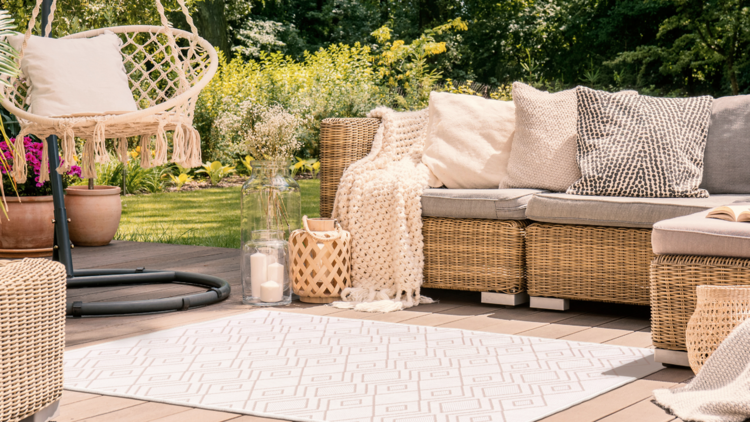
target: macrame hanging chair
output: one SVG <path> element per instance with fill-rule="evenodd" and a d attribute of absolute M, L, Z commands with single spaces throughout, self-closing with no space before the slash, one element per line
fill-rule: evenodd
<path fill-rule="evenodd" d="M 171 28 L 160 0 L 154 0 L 162 26 L 143 25 L 110 27 L 68 35 L 64 39 L 88 38 L 95 37 L 110 31 L 118 35 L 122 41 L 121 52 L 131 91 L 139 111 L 106 115 L 75 115 L 60 117 L 39 116 L 29 112 L 29 82 L 23 76 L 8 80 L 10 87 L 5 87 L 1 104 L 9 112 L 16 116 L 21 128 L 14 144 L 13 175 L 18 183 L 26 182 L 26 156 L 23 137 L 32 134 L 43 140 L 44 149 L 40 182 L 48 181 L 47 136 L 56 135 L 61 139 L 62 164 L 56 169 L 61 174 L 67 172 L 76 161 L 75 137 L 84 139 L 82 174 L 84 178 L 96 178 L 95 162 L 109 162 L 109 156 L 105 147 L 105 139 L 115 139 L 115 149 L 120 162 L 128 163 L 127 137 L 140 137 L 140 165 L 146 168 L 167 163 L 169 145 L 167 132 L 172 132 L 172 162 L 187 168 L 201 166 L 200 136 L 192 124 L 198 95 L 216 73 L 218 66 L 218 56 L 213 46 L 199 35 L 183 0 L 177 0 L 192 32 Z M 18 59 L 19 67 L 44 0 L 37 0 L 31 16 Z M 57 0 L 53 0 L 46 31 L 50 33 Z"/>

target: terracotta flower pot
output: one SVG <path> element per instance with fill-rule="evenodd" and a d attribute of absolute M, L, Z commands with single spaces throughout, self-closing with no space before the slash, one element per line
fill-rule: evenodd
<path fill-rule="evenodd" d="M 54 239 L 54 211 L 52 196 L 22 197 L 7 195 L 6 198 L 8 207 L 7 211 L 10 222 L 0 211 L 0 258 L 9 258 L 16 259 L 26 257 L 40 257 L 51 256 Z"/>
<path fill-rule="evenodd" d="M 94 190 L 89 190 L 87 186 L 73 186 L 66 189 L 65 202 L 69 223 L 69 233 L 71 242 L 77 246 L 103 246 L 109 244 L 113 238 L 119 226 L 122 210 L 119 187 L 103 186 L 95 186 Z"/>

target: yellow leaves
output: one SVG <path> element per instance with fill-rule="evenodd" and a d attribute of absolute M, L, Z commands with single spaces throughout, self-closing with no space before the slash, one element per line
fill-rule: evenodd
<path fill-rule="evenodd" d="M 384 44 L 386 42 L 391 39 L 391 29 L 386 26 L 383 26 L 371 33 L 371 35 L 375 37 L 376 41 L 380 44 Z"/>
<path fill-rule="evenodd" d="M 178 174 L 180 175 L 176 177 L 170 173 L 169 176 L 174 184 L 178 190 L 182 190 L 181 189 L 185 184 L 194 180 L 194 177 L 189 175 L 185 173 Z"/>
<path fill-rule="evenodd" d="M 425 47 L 426 52 L 430 55 L 435 55 L 440 54 L 446 52 L 446 43 L 444 42 L 438 42 L 440 43 L 435 43 L 427 44 Z"/>

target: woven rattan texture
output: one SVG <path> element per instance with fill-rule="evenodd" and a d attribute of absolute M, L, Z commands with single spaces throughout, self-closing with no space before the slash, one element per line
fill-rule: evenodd
<path fill-rule="evenodd" d="M 457 290 L 517 293 L 525 291 L 525 230 L 527 223 L 523 221 L 512 221 L 423 217 L 423 229 L 425 262 L 423 287 Z"/>
<path fill-rule="evenodd" d="M 0 267 L 0 372 L 1 385 L 0 421 L 19 421 L 61 398 L 63 382 L 63 355 L 65 339 L 66 272 L 62 264 L 44 259 L 26 259 Z"/>
<path fill-rule="evenodd" d="M 380 124 L 380 119 L 370 118 L 331 118 L 322 120 L 320 138 L 321 138 L 320 153 L 321 170 L 320 175 L 321 182 L 320 187 L 320 217 L 329 218 L 333 210 L 333 205 L 340 180 L 344 171 L 348 166 L 369 154 L 375 134 Z"/>
<path fill-rule="evenodd" d="M 655 258 L 651 265 L 651 311 L 652 341 L 655 347 L 664 349 L 686 351 L 686 336 L 685 331 L 689 320 L 695 310 L 697 300 L 696 289 L 699 285 L 722 286 L 750 286 L 750 260 L 737 258 L 660 255 Z"/>
<path fill-rule="evenodd" d="M 639 305 L 649 305 L 649 264 L 653 258 L 650 229 L 641 229 L 535 223 L 527 227 L 527 273 L 528 293 L 533 296 L 620 303 Z"/>
<path fill-rule="evenodd" d="M 688 322 L 686 333 L 686 343 L 690 365 L 694 372 L 698 373 L 706 361 L 734 329 L 743 322 L 750 318 L 750 286 L 698 286 L 696 290 L 697 299 L 696 310 Z"/>

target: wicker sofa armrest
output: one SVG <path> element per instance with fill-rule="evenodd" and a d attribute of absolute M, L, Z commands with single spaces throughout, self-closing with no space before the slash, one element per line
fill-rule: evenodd
<path fill-rule="evenodd" d="M 329 118 L 321 121 L 320 144 L 320 161 L 321 165 L 320 178 L 320 216 L 328 218 L 332 215 L 334 201 L 341 177 L 349 165 L 367 156 L 370 151 L 375 134 L 380 124 L 380 119 L 370 118 Z"/>
<path fill-rule="evenodd" d="M 62 264 L 45 259 L 27 259 L 0 267 L 0 376 L 2 380 L 0 408 L 0 421 L 22 420 L 36 413 L 59 400 L 62 394 L 63 382 L 63 354 L 65 346 L 66 272 Z"/>

